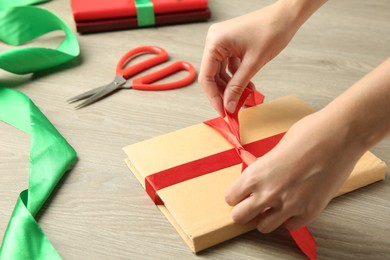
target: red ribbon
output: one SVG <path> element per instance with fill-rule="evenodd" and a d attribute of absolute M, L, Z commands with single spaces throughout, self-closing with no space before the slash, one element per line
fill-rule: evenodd
<path fill-rule="evenodd" d="M 149 175 L 145 179 L 145 189 L 148 194 L 156 205 L 163 205 L 163 202 L 158 195 L 157 191 L 184 181 L 217 171 L 223 169 L 236 165 L 242 162 L 242 160 L 234 148 L 228 150 L 186 163 Z M 261 157 L 274 147 L 280 140 L 283 137 L 284 133 L 276 135 L 247 144 L 243 146 L 244 150 L 248 151 L 257 157 Z"/>
<path fill-rule="evenodd" d="M 223 169 L 241 163 L 242 159 L 235 150 L 241 150 L 242 153 L 248 153 L 245 151 L 250 151 L 249 156 L 253 156 L 253 154 L 258 157 L 263 156 L 277 144 L 283 135 L 283 133 L 273 136 L 244 145 L 245 149 L 241 146 L 239 141 L 235 143 L 235 148 L 209 156 L 170 168 L 150 175 L 145 178 L 145 190 L 156 205 L 163 205 L 163 202 L 156 192 L 159 190 L 174 185 L 178 183 Z M 258 92 L 253 92 L 249 99 L 246 97 L 252 92 L 246 92 L 245 97 L 239 105 L 241 107 L 245 100 L 245 105 L 251 106 L 262 103 L 264 99 L 264 96 Z M 218 122 L 223 122 L 227 125 L 225 121 L 221 118 L 217 118 L 204 123 L 211 125 L 213 121 Z M 236 129 L 238 129 L 238 119 L 232 119 Z M 237 148 L 238 145 L 242 148 Z M 254 161 L 256 158 L 252 158 Z"/>
<path fill-rule="evenodd" d="M 229 167 L 238 164 L 242 162 L 242 170 L 255 161 L 257 157 L 262 156 L 272 149 L 280 140 L 283 137 L 284 133 L 279 134 L 241 146 L 240 137 L 238 115 L 240 108 L 244 105 L 251 106 L 263 103 L 264 96 L 258 92 L 246 89 L 242 95 L 235 112 L 231 113 L 226 112 L 228 121 L 226 121 L 222 118 L 217 118 L 204 122 L 217 131 L 235 147 L 232 149 L 199 159 L 158 172 L 148 176 L 145 179 L 145 187 L 146 191 L 156 205 L 162 205 L 164 204 L 158 195 L 157 191 L 175 184 Z M 309 259 L 316 259 L 316 243 L 306 226 L 295 230 L 289 230 L 290 235 L 301 250 Z"/>
<path fill-rule="evenodd" d="M 217 118 L 204 122 L 206 124 L 218 131 L 225 139 L 235 147 L 237 153 L 242 160 L 243 165 L 242 172 L 247 166 L 255 161 L 256 157 L 245 149 L 241 144 L 240 137 L 240 131 L 239 126 L 238 113 L 240 109 L 244 104 L 248 106 L 252 106 L 263 103 L 264 96 L 258 92 L 246 89 L 242 95 L 238 103 L 236 110 L 232 113 L 225 111 L 228 121 L 227 123 L 222 117 Z"/>
<path fill-rule="evenodd" d="M 238 117 L 238 113 L 240 109 L 248 97 L 252 96 L 252 99 L 249 99 L 249 105 L 256 105 L 262 102 L 258 103 L 259 99 L 256 100 L 255 96 L 252 90 L 246 89 L 242 95 L 237 107 L 236 112 L 232 113 L 225 112 L 227 116 L 228 122 L 221 118 L 217 118 L 206 122 L 205 123 L 210 126 L 216 130 L 227 140 L 235 147 L 237 153 L 242 160 L 243 165 L 242 172 L 245 168 L 256 160 L 256 156 L 252 154 L 241 145 L 240 138 L 239 124 Z M 290 235 L 301 250 L 309 259 L 316 259 L 316 243 L 313 237 L 306 226 L 295 230 L 289 230 Z M 245 103 L 248 105 L 248 102 Z M 271 150 L 272 148 L 268 149 Z"/>

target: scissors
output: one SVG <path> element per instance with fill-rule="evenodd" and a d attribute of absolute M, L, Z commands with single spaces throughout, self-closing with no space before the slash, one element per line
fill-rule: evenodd
<path fill-rule="evenodd" d="M 163 68 L 137 78 L 133 79 L 128 83 L 129 78 L 147 69 L 167 61 L 169 59 L 168 54 L 165 49 L 154 46 L 140 46 L 129 51 L 118 61 L 116 69 L 116 75 L 114 79 L 111 83 L 98 87 L 67 100 L 70 103 L 85 99 L 87 100 L 75 107 L 77 109 L 87 106 L 120 89 L 153 90 L 166 90 L 184 87 L 190 84 L 194 81 L 196 74 L 196 70 L 190 63 L 183 61 L 177 61 Z M 165 78 L 182 70 L 188 71 L 188 75 L 181 79 L 171 82 L 165 83 L 151 84 L 157 81 Z M 136 64 L 126 67 L 127 64 L 132 60 L 137 57 L 147 53 L 156 54 L 152 57 Z"/>

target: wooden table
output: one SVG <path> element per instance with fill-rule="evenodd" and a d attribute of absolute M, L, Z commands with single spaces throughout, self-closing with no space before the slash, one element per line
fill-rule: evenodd
<path fill-rule="evenodd" d="M 213 14 L 210 22 L 82 35 L 78 35 L 81 51 L 80 58 L 58 69 L 32 75 L 18 76 L 0 71 L 0 86 L 10 86 L 28 95 L 77 151 L 79 159 L 73 170 L 67 174 L 39 216 L 39 223 L 60 254 L 67 259 L 305 259 L 283 228 L 266 235 L 254 231 L 194 255 L 187 247 L 171 225 L 154 205 L 124 163 L 123 146 L 137 142 L 201 122 L 217 116 L 197 82 L 186 88 L 163 92 L 121 91 L 91 106 L 78 110 L 65 102 L 68 98 L 110 81 L 113 77 L 117 60 L 129 49 L 141 45 L 156 45 L 167 49 L 173 60 L 187 60 L 199 69 L 207 29 L 212 23 L 225 20 L 264 6 L 274 1 L 230 1 L 216 0 L 209 3 Z M 296 95 L 317 109 L 321 108 L 390 55 L 390 2 L 386 0 L 369 1 L 359 0 L 329 1 L 303 27 L 285 50 L 254 77 L 253 81 L 269 100 L 288 95 Z M 390 259 L 390 183 L 385 180 L 333 200 L 323 213 L 309 226 L 318 244 L 319 259 Z M 4 232 L 19 193 L 27 187 L 29 135 L 0 122 L 0 238 Z M 39 5 L 52 11 L 62 18 L 74 29 L 69 1 L 58 0 Z M 390 165 L 390 138 L 371 149 L 380 158 Z M 53 33 L 30 44 L 55 47 L 63 38 L 63 34 Z M 13 48 L 1 43 L 0 50 Z"/>

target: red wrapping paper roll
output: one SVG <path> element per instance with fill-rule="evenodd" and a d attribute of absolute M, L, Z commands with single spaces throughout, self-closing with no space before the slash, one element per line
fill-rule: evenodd
<path fill-rule="evenodd" d="M 72 0 L 71 5 L 74 18 L 76 25 L 77 31 L 81 33 L 89 33 L 103 31 L 124 29 L 137 28 L 137 12 L 134 0 L 118 0 L 114 1 L 98 0 Z M 210 18 L 211 13 L 207 5 L 207 0 L 184 0 L 180 1 L 174 0 L 152 0 L 155 16 L 156 26 L 163 25 L 203 21 Z"/>

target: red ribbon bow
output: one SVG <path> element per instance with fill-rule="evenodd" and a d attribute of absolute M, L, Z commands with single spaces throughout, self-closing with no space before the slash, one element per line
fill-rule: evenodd
<path fill-rule="evenodd" d="M 257 105 L 263 102 L 264 96 L 258 92 L 249 89 L 245 89 L 238 103 L 236 110 L 232 113 L 225 111 L 228 121 L 226 121 L 222 118 L 217 118 L 204 122 L 216 130 L 235 147 L 237 153 L 242 160 L 242 171 L 249 165 L 255 161 L 256 161 L 256 157 L 248 151 L 241 145 L 240 137 L 238 113 L 244 103 L 249 106 Z M 308 228 L 305 226 L 295 230 L 289 230 L 290 235 L 301 250 L 309 259 L 316 259 L 316 243 Z"/>
<path fill-rule="evenodd" d="M 272 149 L 279 141 L 282 137 L 284 133 L 276 135 L 247 144 L 243 146 L 240 141 L 238 113 L 240 109 L 243 105 L 252 106 L 257 105 L 262 103 L 264 99 L 263 95 L 256 91 L 246 89 L 240 99 L 235 113 L 227 113 L 227 122 L 222 118 L 217 118 L 204 122 L 217 131 L 235 147 L 231 149 L 164 170 L 150 175 L 145 178 L 145 187 L 146 191 L 156 205 L 162 205 L 164 204 L 156 191 L 184 181 L 214 172 L 218 170 L 232 166 L 242 162 L 243 165 L 242 170 L 255 161 L 257 157 L 262 156 Z M 316 259 L 316 243 L 306 226 L 295 230 L 289 230 L 290 234 L 298 246 L 309 259 Z"/>

